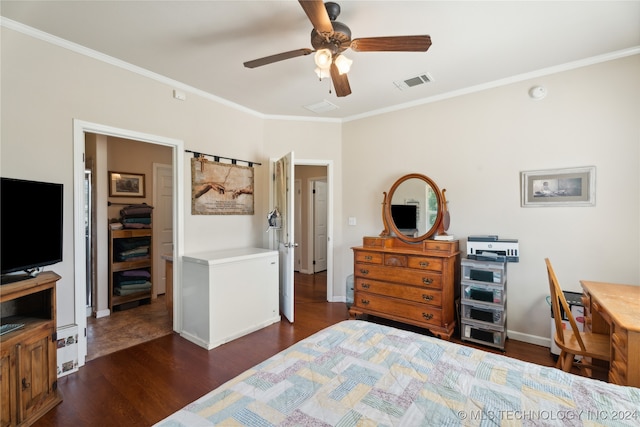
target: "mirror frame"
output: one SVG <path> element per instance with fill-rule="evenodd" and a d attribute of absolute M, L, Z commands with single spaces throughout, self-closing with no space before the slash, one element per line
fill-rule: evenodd
<path fill-rule="evenodd" d="M 416 173 L 404 175 L 393 184 L 388 193 L 384 192 L 384 197 L 382 211 L 382 216 L 384 229 L 380 236 L 391 236 L 392 234 L 399 239 L 408 243 L 418 243 L 438 234 L 446 234 L 443 222 L 446 212 L 446 201 L 444 197 L 444 189 L 442 192 L 434 181 L 425 175 Z M 391 206 L 394 193 L 400 185 L 410 179 L 418 179 L 423 181 L 432 188 L 436 196 L 438 205 L 438 209 L 435 221 L 431 228 L 421 235 L 416 237 L 413 237 L 402 234 L 396 226 L 391 214 Z"/>

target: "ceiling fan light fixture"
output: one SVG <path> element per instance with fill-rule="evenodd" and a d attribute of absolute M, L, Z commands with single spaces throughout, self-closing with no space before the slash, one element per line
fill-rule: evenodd
<path fill-rule="evenodd" d="M 327 78 L 330 77 L 330 69 L 329 67 L 325 68 L 317 67 L 315 68 L 315 72 L 319 79 L 322 80 L 323 78 Z"/>
<path fill-rule="evenodd" d="M 335 64 L 338 69 L 340 75 L 350 72 L 349 71 L 352 64 L 353 60 L 350 59 L 343 55 L 340 55 L 335 58 Z"/>
<path fill-rule="evenodd" d="M 316 65 L 321 69 L 330 67 L 332 60 L 332 53 L 329 49 L 323 48 L 325 49 L 320 49 L 315 52 L 314 58 Z"/>

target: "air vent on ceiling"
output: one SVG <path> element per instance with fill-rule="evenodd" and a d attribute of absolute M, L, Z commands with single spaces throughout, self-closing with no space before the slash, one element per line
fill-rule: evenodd
<path fill-rule="evenodd" d="M 316 113 L 322 113 L 334 110 L 339 108 L 338 106 L 326 100 L 317 103 L 304 106 L 304 108 Z"/>
<path fill-rule="evenodd" d="M 426 72 L 414 77 L 413 77 L 400 81 L 394 81 L 394 83 L 398 89 L 402 90 L 413 87 L 434 81 L 432 77 L 429 73 Z"/>

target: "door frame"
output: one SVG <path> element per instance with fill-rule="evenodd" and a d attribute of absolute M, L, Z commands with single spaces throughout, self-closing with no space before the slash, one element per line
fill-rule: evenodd
<path fill-rule="evenodd" d="M 78 327 L 78 365 L 83 367 L 87 355 L 86 318 L 86 291 L 85 287 L 86 273 L 85 261 L 86 247 L 84 236 L 84 201 L 85 135 L 87 133 L 109 136 L 171 147 L 172 151 L 172 162 L 174 170 L 173 182 L 175 191 L 175 196 L 173 200 L 173 220 L 174 228 L 173 235 L 174 243 L 173 256 L 174 260 L 179 260 L 184 251 L 184 203 L 183 199 L 184 173 L 184 141 L 95 123 L 73 119 L 73 145 L 74 173 L 73 186 L 74 218 L 73 222 L 74 234 L 74 283 L 75 305 L 75 322 Z M 179 331 L 181 327 L 181 288 L 179 284 L 174 289 L 174 298 L 173 323 L 175 331 Z M 181 262 L 174 262 L 174 283 L 178 283 L 177 279 L 181 273 Z"/>
<path fill-rule="evenodd" d="M 334 221 L 334 164 L 332 160 L 314 159 L 299 159 L 294 157 L 294 166 L 326 166 L 327 196 L 327 270 L 326 297 L 328 302 L 334 302 L 334 283 L 333 278 L 334 274 L 334 252 L 333 243 Z M 274 189 L 273 180 L 269 180 L 270 201 L 272 201 Z M 273 163 L 279 159 L 274 157 L 270 159 L 270 173 L 273 177 Z M 292 176 L 292 182 L 295 181 L 295 176 Z M 272 249 L 274 239 L 271 239 Z M 271 205 L 270 209 L 274 208 Z"/>
<path fill-rule="evenodd" d="M 316 240 L 315 229 L 315 198 L 314 193 L 315 187 L 315 183 L 319 181 L 327 183 L 328 188 L 327 177 L 325 176 L 320 177 L 314 177 L 308 178 L 308 184 L 307 188 L 308 194 L 307 219 L 308 228 L 307 231 L 307 241 L 310 242 L 307 254 L 308 257 L 307 262 L 311 274 L 315 274 L 315 244 Z M 328 218 L 329 208 L 327 204 L 327 222 Z M 329 196 L 327 187 L 327 189 L 327 199 Z M 328 254 L 328 246 L 327 251 L 326 257 Z M 327 231 L 327 238 L 328 236 L 328 229 Z"/>

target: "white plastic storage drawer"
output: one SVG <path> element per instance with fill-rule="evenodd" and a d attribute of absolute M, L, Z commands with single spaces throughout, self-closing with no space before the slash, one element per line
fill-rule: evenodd
<path fill-rule="evenodd" d="M 502 327 L 481 325 L 477 323 L 462 320 L 462 340 L 474 342 L 502 349 L 504 349 L 504 346 L 506 338 L 506 330 Z"/>
<path fill-rule="evenodd" d="M 462 279 L 468 281 L 473 281 L 497 284 L 504 284 L 506 280 L 506 268 L 507 264 L 505 262 L 483 261 L 465 259 L 461 261 L 462 273 Z"/>
<path fill-rule="evenodd" d="M 497 325 L 504 326 L 506 321 L 506 307 L 502 308 L 497 308 L 494 306 L 483 305 L 478 303 L 462 303 L 462 316 L 463 320 L 470 320 L 475 322 L 479 322 Z"/>
<path fill-rule="evenodd" d="M 502 286 L 492 286 L 474 282 L 468 282 L 462 281 L 462 298 L 463 302 L 468 301 L 474 301 L 487 303 L 500 304 L 506 303 L 506 289 Z"/>

